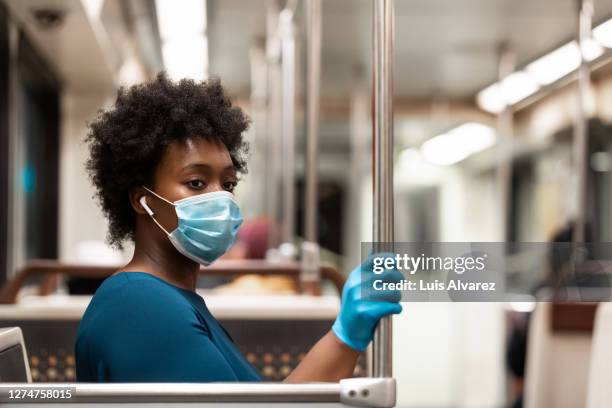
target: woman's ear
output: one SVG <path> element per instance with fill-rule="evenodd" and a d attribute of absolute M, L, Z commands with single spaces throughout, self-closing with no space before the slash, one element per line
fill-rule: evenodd
<path fill-rule="evenodd" d="M 130 190 L 129 195 L 130 202 L 132 207 L 137 214 L 143 214 L 143 215 L 147 214 L 151 211 L 149 206 L 148 206 L 146 201 L 146 197 L 147 193 L 145 189 L 141 187 L 137 187 Z M 147 207 L 149 207 L 148 210 L 143 205 L 142 200 Z M 141 199 L 145 198 L 144 200 Z"/>

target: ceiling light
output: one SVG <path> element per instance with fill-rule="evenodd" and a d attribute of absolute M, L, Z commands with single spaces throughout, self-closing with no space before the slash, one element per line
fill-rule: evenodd
<path fill-rule="evenodd" d="M 496 83 L 489 86 L 477 94 L 477 103 L 480 108 L 491 113 L 499 113 L 503 111 L 506 106 L 505 100 L 501 93 L 501 89 L 498 83 Z"/>
<path fill-rule="evenodd" d="M 422 149 L 423 154 L 427 160 L 434 164 L 441 165 L 451 165 L 460 161 L 467 157 L 461 149 L 459 141 L 450 134 L 441 134 L 429 140 L 423 144 Z"/>
<path fill-rule="evenodd" d="M 532 75 L 541 85 L 547 85 L 565 76 L 577 68 L 580 62 L 580 55 L 576 42 L 571 42 L 547 54 L 531 63 L 526 67 L 526 71 Z"/>
<path fill-rule="evenodd" d="M 501 87 L 502 93 L 507 104 L 510 105 L 514 104 L 526 98 L 536 92 L 539 88 L 539 87 L 532 77 L 523 71 L 518 71 L 509 75 L 502 80 Z"/>
<path fill-rule="evenodd" d="M 442 165 L 451 165 L 461 161 L 474 154 L 490 147 L 495 144 L 496 137 L 494 129 L 488 126 L 479 123 L 469 122 L 455 128 L 446 133 L 437 136 L 427 141 L 422 145 L 421 150 L 425 158 L 433 164 Z"/>
<path fill-rule="evenodd" d="M 204 34 L 206 27 L 206 4 L 204 0 L 156 0 L 156 8 L 159 30 L 162 41 L 175 38 L 181 36 L 197 34 Z"/>
<path fill-rule="evenodd" d="M 603 54 L 604 50 L 600 44 L 592 38 L 588 38 L 583 42 L 582 47 L 583 54 L 586 61 L 590 61 L 594 60 Z"/>
<path fill-rule="evenodd" d="M 164 66 L 170 77 L 175 80 L 181 79 L 186 77 L 201 80 L 206 78 L 208 74 L 208 50 L 206 32 L 206 0 L 156 0 L 156 11 L 160 35 L 162 42 L 162 51 Z"/>
<path fill-rule="evenodd" d="M 483 109 L 491 113 L 500 113 L 507 105 L 511 105 L 524 99 L 538 91 L 539 87 L 535 80 L 528 74 L 523 71 L 517 71 L 507 76 L 501 83 L 497 83 L 490 86 L 481 91 L 477 96 L 477 103 Z"/>
<path fill-rule="evenodd" d="M 580 51 L 576 41 L 572 41 L 556 49 L 531 63 L 526 67 L 526 71 L 534 77 L 539 84 L 544 85 L 548 85 L 567 75 L 575 70 L 579 67 L 581 60 Z M 601 46 L 593 40 L 588 40 L 583 43 L 582 49 L 584 57 L 588 61 L 594 60 L 603 53 Z"/>
<path fill-rule="evenodd" d="M 190 38 L 184 38 L 180 40 L 166 41 L 162 47 L 162 53 L 165 67 L 169 75 L 172 79 L 177 80 L 184 78 L 191 78 L 197 80 L 202 80 L 206 78 L 208 74 L 208 64 L 207 57 L 208 53 L 207 41 L 204 36 L 193 36 Z"/>
<path fill-rule="evenodd" d="M 612 48 L 612 18 L 603 23 L 593 29 L 593 37 L 598 44 L 604 47 Z"/>

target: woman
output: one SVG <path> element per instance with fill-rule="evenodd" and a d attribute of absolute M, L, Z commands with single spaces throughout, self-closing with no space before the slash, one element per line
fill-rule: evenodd
<path fill-rule="evenodd" d="M 81 321 L 76 342 L 77 379 L 86 382 L 172 382 L 257 381 L 262 378 L 240 353 L 226 332 L 210 313 L 204 301 L 195 291 L 199 265 L 208 265 L 224 254 L 233 243 L 242 219 L 232 193 L 245 169 L 246 144 L 242 135 L 248 126 L 248 120 L 241 110 L 231 104 L 218 80 L 197 83 L 189 79 L 174 83 L 161 74 L 154 81 L 119 91 L 115 106 L 99 115 L 91 125 L 88 137 L 90 156 L 87 167 L 103 211 L 109 222 L 109 242 L 119 248 L 127 238 L 135 243 L 134 254 L 130 262 L 104 281 L 95 294 Z M 335 381 L 352 375 L 359 353 L 367 347 L 379 318 L 401 311 L 398 292 L 383 292 L 378 299 L 369 301 L 360 297 L 361 274 L 359 266 L 350 275 L 344 288 L 341 311 L 331 330 L 320 339 L 285 381 L 292 382 L 315 381 Z M 392 271 L 376 278 L 394 281 L 401 279 L 399 272 Z"/>

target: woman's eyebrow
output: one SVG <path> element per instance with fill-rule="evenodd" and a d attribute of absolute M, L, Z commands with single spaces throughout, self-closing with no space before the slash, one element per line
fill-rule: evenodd
<path fill-rule="evenodd" d="M 213 168 L 209 165 L 204 163 L 192 163 L 185 166 L 181 169 L 182 171 L 199 170 L 209 170 Z"/>
<path fill-rule="evenodd" d="M 192 163 L 185 166 L 181 169 L 182 171 L 199 170 L 212 170 L 213 168 L 211 165 L 203 163 Z M 224 172 L 229 171 L 235 171 L 235 166 L 234 164 L 230 164 L 223 169 Z"/>

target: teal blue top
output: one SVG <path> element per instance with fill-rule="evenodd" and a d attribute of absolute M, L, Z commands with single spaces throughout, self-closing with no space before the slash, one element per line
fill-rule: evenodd
<path fill-rule="evenodd" d="M 261 377 L 238 350 L 228 334 L 209 311 L 202 297 L 193 292 L 175 286 L 150 274 L 142 272 L 121 272 L 106 279 L 96 292 L 84 314 L 78 330 L 75 350 L 77 377 L 78 382 L 202 382 L 225 381 L 260 381 Z"/>

